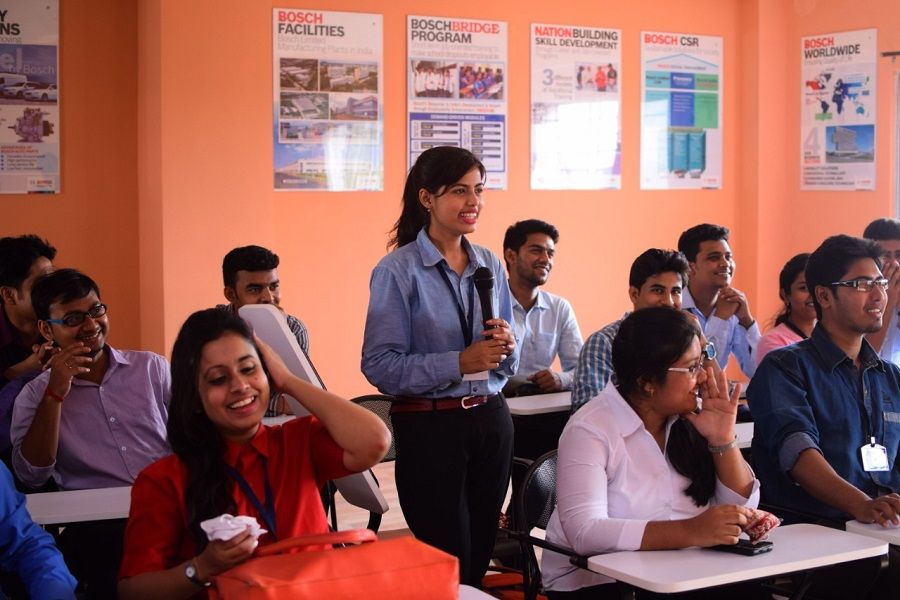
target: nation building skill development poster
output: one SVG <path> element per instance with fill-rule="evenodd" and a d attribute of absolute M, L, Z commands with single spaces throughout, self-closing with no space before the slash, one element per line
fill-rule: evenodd
<path fill-rule="evenodd" d="M 60 191 L 60 141 L 58 83 L 58 48 L 59 28 L 57 0 L 6 0 L 0 7 L 0 193 L 56 193 Z"/>
<path fill-rule="evenodd" d="M 801 39 L 802 65 L 801 78 L 801 189 L 846 191 L 875 189 L 876 58 L 877 48 L 876 29 L 815 35 Z"/>
<path fill-rule="evenodd" d="M 377 191 L 383 189 L 383 28 L 382 15 L 296 9 L 276 8 L 273 12 L 273 84 L 274 189 L 279 190 Z"/>
<path fill-rule="evenodd" d="M 722 81 L 723 37 L 661 32 L 641 32 L 642 81 L 641 86 L 641 189 L 681 189 L 720 188 L 722 184 Z"/>
<path fill-rule="evenodd" d="M 508 26 L 505 22 L 440 17 L 409 16 L 407 45 L 408 115 L 408 158 L 410 167 L 423 151 L 435 146 L 459 146 L 472 151 L 483 163 L 487 171 L 486 186 L 493 189 L 505 189 L 507 185 L 506 133 L 508 84 L 507 53 Z"/>
<path fill-rule="evenodd" d="M 621 30 L 566 25 L 531 24 L 531 189 L 621 189 Z"/>

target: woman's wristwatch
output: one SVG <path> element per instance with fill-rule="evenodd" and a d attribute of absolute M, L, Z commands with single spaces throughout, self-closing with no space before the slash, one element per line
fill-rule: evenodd
<path fill-rule="evenodd" d="M 211 581 L 203 581 L 199 578 L 197 570 L 193 560 L 188 562 L 185 566 L 184 573 L 188 580 L 189 580 L 197 586 L 207 588 L 211 586 Z"/>
<path fill-rule="evenodd" d="M 717 354 L 716 349 L 714 345 L 711 341 L 707 341 L 706 345 L 702 348 L 701 352 L 701 356 L 703 361 L 712 360 L 716 358 Z"/>

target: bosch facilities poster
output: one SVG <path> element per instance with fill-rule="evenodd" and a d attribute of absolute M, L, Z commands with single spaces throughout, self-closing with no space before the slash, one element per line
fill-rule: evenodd
<path fill-rule="evenodd" d="M 846 191 L 875 189 L 876 62 L 877 48 L 876 29 L 847 32 L 823 34 L 802 38 L 801 43 L 801 189 Z"/>
<path fill-rule="evenodd" d="M 276 190 L 354 191 L 383 189 L 383 30 L 382 15 L 284 8 L 275 8 L 273 12 L 273 89 L 274 185 Z"/>
<path fill-rule="evenodd" d="M 641 189 L 685 189 L 720 188 L 722 184 L 722 87 L 723 37 L 663 32 L 641 32 L 642 87 L 641 124 Z"/>
<path fill-rule="evenodd" d="M 408 16 L 408 157 L 410 166 L 422 152 L 434 146 L 460 146 L 472 151 L 485 165 L 487 171 L 486 186 L 495 189 L 505 189 L 507 184 L 506 130 L 507 116 L 507 48 L 508 28 L 505 22 L 457 18 Z"/>
<path fill-rule="evenodd" d="M 58 82 L 58 50 L 59 28 L 57 0 L 6 0 L 0 7 L 0 193 L 58 193 L 60 189 L 60 148 Z"/>
<path fill-rule="evenodd" d="M 621 34 L 620 30 L 565 25 L 531 24 L 531 189 L 619 189 L 621 178 Z"/>

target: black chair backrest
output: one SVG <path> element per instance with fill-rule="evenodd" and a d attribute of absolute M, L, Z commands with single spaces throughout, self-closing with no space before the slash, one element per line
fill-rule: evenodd
<path fill-rule="evenodd" d="M 391 444 L 389 449 L 382 462 L 394 461 L 396 454 L 394 440 L 394 435 L 390 415 L 390 408 L 393 401 L 393 396 L 378 394 L 373 394 L 356 397 L 351 401 L 361 406 L 374 413 L 385 423 L 391 434 Z"/>
<path fill-rule="evenodd" d="M 557 450 L 554 449 L 537 458 L 531 465 L 525 475 L 520 488 L 518 514 L 523 515 L 525 522 L 525 530 L 529 531 L 533 528 L 546 529 L 551 515 L 556 505 L 556 482 Z"/>

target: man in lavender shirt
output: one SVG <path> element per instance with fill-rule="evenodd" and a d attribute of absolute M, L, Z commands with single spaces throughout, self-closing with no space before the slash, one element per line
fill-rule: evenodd
<path fill-rule="evenodd" d="M 41 335 L 55 346 L 46 370 L 25 386 L 15 401 L 11 430 L 14 469 L 23 484 L 37 488 L 52 478 L 62 490 L 130 486 L 143 467 L 171 452 L 166 439 L 167 408 L 170 390 L 170 372 L 166 359 L 150 352 L 116 350 L 108 344 L 109 322 L 106 305 L 101 302 L 99 288 L 91 278 L 73 269 L 62 269 L 36 280 L 30 295 Z M 118 564 L 121 558 L 124 520 L 67 525 L 58 543 L 74 575 L 86 585 L 87 597 L 114 597 Z"/>

